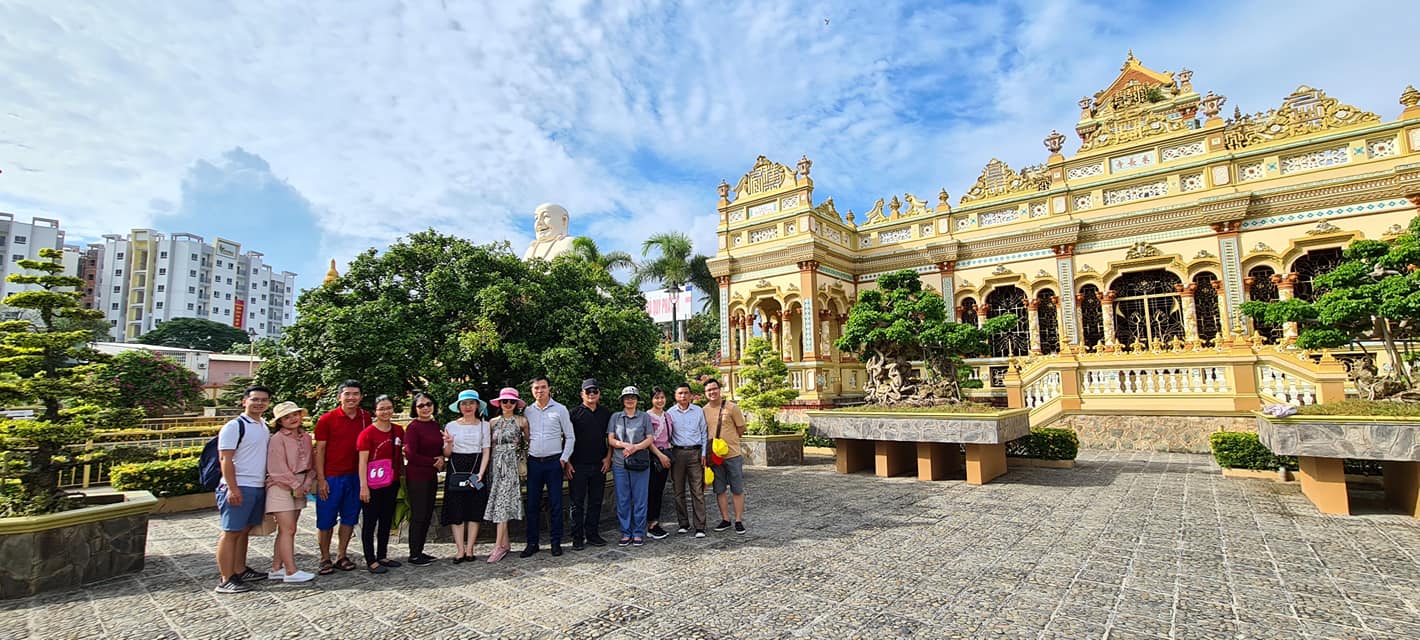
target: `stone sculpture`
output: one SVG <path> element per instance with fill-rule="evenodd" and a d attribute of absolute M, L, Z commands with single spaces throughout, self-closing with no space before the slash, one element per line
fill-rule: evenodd
<path fill-rule="evenodd" d="M 523 260 L 530 260 L 536 258 L 550 260 L 571 250 L 573 238 L 568 234 L 570 218 L 567 210 L 560 205 L 549 203 L 538 205 L 534 212 L 534 226 L 535 238 L 524 253 Z"/>

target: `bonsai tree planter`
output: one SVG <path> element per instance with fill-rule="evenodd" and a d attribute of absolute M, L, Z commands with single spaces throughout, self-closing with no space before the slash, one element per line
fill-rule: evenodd
<path fill-rule="evenodd" d="M 1259 441 L 1277 455 L 1297 457 L 1302 491 L 1324 514 L 1350 514 L 1343 464 L 1345 458 L 1382 461 L 1382 478 L 1387 502 L 1390 506 L 1414 517 L 1420 517 L 1420 419 L 1358 416 L 1295 416 L 1277 418 L 1258 414 Z"/>
<path fill-rule="evenodd" d="M 795 434 L 757 435 L 741 435 L 740 447 L 746 465 L 760 467 L 801 465 L 804 457 L 803 435 Z"/>
<path fill-rule="evenodd" d="M 1011 409 L 989 413 L 893 412 L 885 410 L 841 411 L 809 411 L 810 431 L 816 435 L 834 438 L 837 442 L 837 470 L 841 473 L 851 473 L 871 466 L 880 478 L 908 473 L 915 463 L 918 480 L 939 480 L 960 469 L 963 463 L 961 451 L 955 445 L 964 445 L 967 483 L 978 485 L 984 484 L 1006 472 L 1005 443 L 1029 434 L 1029 409 Z"/>
<path fill-rule="evenodd" d="M 116 576 L 141 571 L 144 565 L 149 516 L 158 500 L 146 491 L 123 492 L 124 502 L 86 507 L 53 514 L 0 519 L 0 600 L 24 597 L 47 591 L 70 589 Z"/>

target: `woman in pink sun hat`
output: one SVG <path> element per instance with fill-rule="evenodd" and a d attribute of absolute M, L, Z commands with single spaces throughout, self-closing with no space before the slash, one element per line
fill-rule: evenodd
<path fill-rule="evenodd" d="M 527 441 L 529 428 L 527 420 L 519 414 L 527 404 L 520 399 L 517 389 L 506 386 L 492 403 L 497 407 L 497 417 L 490 419 L 491 441 L 490 468 L 491 484 L 484 518 L 496 524 L 496 543 L 486 562 L 495 563 L 502 559 L 511 548 L 508 533 L 508 520 L 522 520 L 524 516 L 518 473 L 518 453 L 519 443 Z"/>

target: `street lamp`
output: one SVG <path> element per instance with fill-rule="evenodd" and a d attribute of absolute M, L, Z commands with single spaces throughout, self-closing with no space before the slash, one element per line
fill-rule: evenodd
<path fill-rule="evenodd" d="M 257 336 L 256 329 L 248 328 L 247 333 L 249 337 L 249 365 L 248 378 L 254 378 L 254 355 L 255 343 Z"/>
<path fill-rule="evenodd" d="M 672 351 L 673 357 L 678 363 L 680 360 L 680 354 L 678 346 L 679 339 L 678 322 L 678 304 L 679 294 L 683 292 L 679 283 L 671 282 L 666 290 L 671 295 L 672 313 Z"/>

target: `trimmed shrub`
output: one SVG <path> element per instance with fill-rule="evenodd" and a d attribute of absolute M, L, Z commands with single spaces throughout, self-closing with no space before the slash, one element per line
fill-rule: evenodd
<path fill-rule="evenodd" d="M 1286 466 L 1294 471 L 1297 467 L 1295 458 L 1276 456 L 1265 446 L 1260 443 L 1258 434 L 1251 432 L 1214 432 L 1209 438 L 1213 455 L 1218 465 L 1225 468 L 1260 470 L 1275 470 L 1280 466 Z"/>
<path fill-rule="evenodd" d="M 114 466 L 110 474 L 111 485 L 116 489 L 128 491 L 145 490 L 158 497 L 170 497 L 194 494 L 206 491 L 198 482 L 198 458 L 191 457 Z"/>
<path fill-rule="evenodd" d="M 788 429 L 788 433 L 799 433 L 803 435 L 805 447 L 819 447 L 836 448 L 836 441 L 833 439 L 814 435 L 809 431 L 810 425 L 807 423 L 795 423 L 783 425 Z"/>
<path fill-rule="evenodd" d="M 177 427 L 159 430 L 143 429 L 125 429 L 94 432 L 93 442 L 118 442 L 160 440 L 179 438 L 206 437 L 214 436 L 222 428 L 221 424 L 186 427 Z"/>
<path fill-rule="evenodd" d="M 1074 460 L 1078 455 L 1079 441 L 1076 432 L 1070 429 L 1052 428 L 1031 429 L 1029 435 L 1007 443 L 1007 456 L 1048 460 Z"/>
<path fill-rule="evenodd" d="M 190 447 L 158 448 L 156 451 L 153 459 L 162 459 L 193 458 L 199 457 L 203 449 L 203 446 L 192 446 Z"/>

